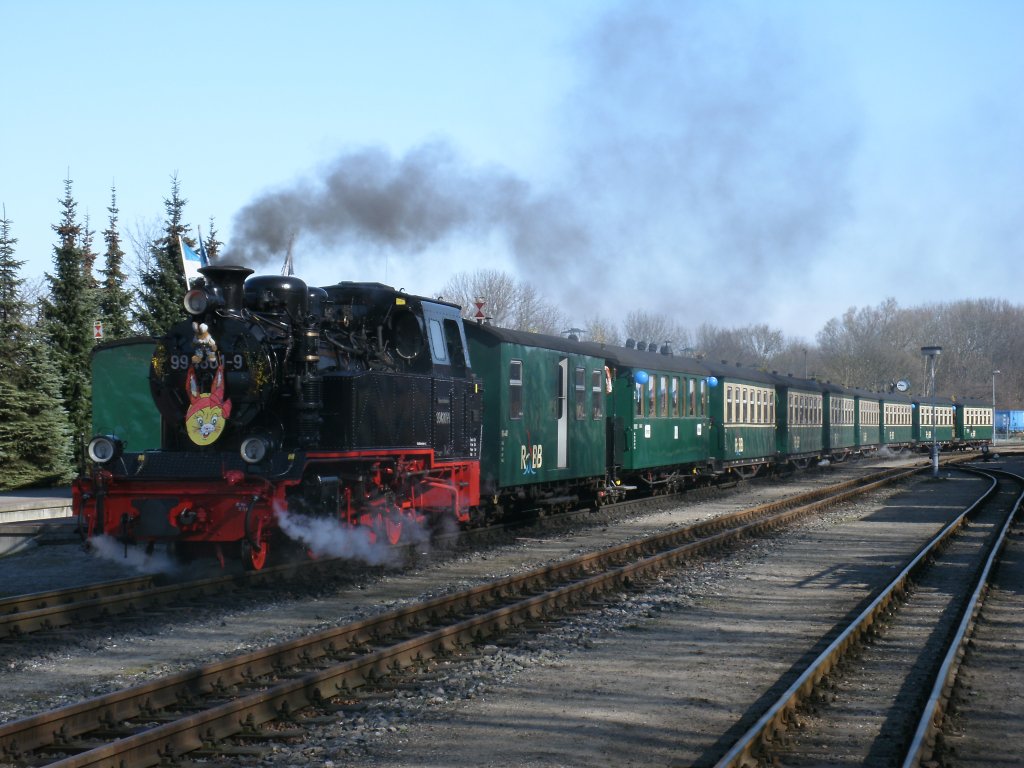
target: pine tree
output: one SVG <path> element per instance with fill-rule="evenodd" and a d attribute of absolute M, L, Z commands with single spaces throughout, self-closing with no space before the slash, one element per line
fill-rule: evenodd
<path fill-rule="evenodd" d="M 98 283 L 95 278 L 94 270 L 97 259 L 97 255 L 93 249 L 95 231 L 90 229 L 90 218 L 87 213 L 79 232 L 78 245 L 87 289 L 94 292 L 98 287 Z"/>
<path fill-rule="evenodd" d="M 0 490 L 44 483 L 67 482 L 72 474 L 70 430 L 67 415 L 61 403 L 60 378 L 39 331 L 27 324 L 28 306 L 22 295 L 19 271 L 24 262 L 14 259 L 14 249 L 17 239 L 12 236 L 5 209 L 0 224 L 0 456 L 4 470 L 0 475 Z"/>
<path fill-rule="evenodd" d="M 192 247 L 196 247 L 194 241 L 186 235 L 188 227 L 182 223 L 184 206 L 188 201 L 180 197 L 180 183 L 175 175 L 172 179 L 172 195 L 164 203 L 167 214 L 163 236 L 150 243 L 150 264 L 141 274 L 142 291 L 141 302 L 137 320 L 150 335 L 163 336 L 172 325 L 185 318 L 182 300 L 185 289 L 185 281 L 180 252 L 179 236 Z"/>
<path fill-rule="evenodd" d="M 127 278 L 123 270 L 124 252 L 122 248 L 117 226 L 119 213 L 116 200 L 116 189 L 111 187 L 111 203 L 108 208 L 109 216 L 108 228 L 102 233 L 106 244 L 105 259 L 105 267 L 101 271 L 103 278 L 100 288 L 99 313 L 104 325 L 104 340 L 113 340 L 125 338 L 131 335 L 133 331 L 129 317 L 131 306 L 131 295 L 125 287 Z"/>
<path fill-rule="evenodd" d="M 95 276 L 94 271 L 98 256 L 94 249 L 95 231 L 90 228 L 90 218 L 87 213 L 83 221 L 77 244 L 80 256 L 85 281 L 87 306 L 86 313 L 91 329 L 96 321 L 101 319 L 99 306 L 100 296 L 100 286 Z M 93 343 L 95 343 L 95 336 L 93 335 Z"/>
<path fill-rule="evenodd" d="M 72 182 L 69 178 L 65 182 L 65 195 L 61 203 L 63 211 L 60 224 L 52 226 L 59 238 L 54 250 L 54 275 L 46 275 L 50 288 L 50 297 L 43 302 L 43 326 L 60 378 L 60 392 L 64 407 L 67 412 L 75 445 L 76 460 L 82 460 L 82 446 L 88 434 L 90 422 L 90 354 L 93 344 L 92 323 L 94 295 L 90 289 L 91 277 L 86 274 L 82 246 L 88 246 L 88 236 L 83 241 L 83 228 L 77 223 L 76 212 L 77 204 L 72 195 Z"/>
<path fill-rule="evenodd" d="M 22 298 L 21 287 L 23 281 L 19 276 L 19 272 L 25 261 L 15 260 L 14 252 L 17 239 L 11 236 L 11 224 L 6 215 L 6 208 L 3 208 L 3 217 L 0 221 L 0 372 L 7 361 L 11 361 L 11 350 L 16 331 L 24 322 L 28 307 Z"/>
<path fill-rule="evenodd" d="M 219 257 L 220 249 L 224 242 L 217 240 L 217 231 L 215 227 L 214 217 L 210 217 L 209 224 L 208 235 L 202 240 L 209 260 L 211 264 L 215 263 Z"/>
<path fill-rule="evenodd" d="M 25 327 L 23 340 L 15 360 L 19 373 L 14 382 L 0 380 L 0 445 L 5 445 L 4 471 L 0 477 L 0 487 L 15 488 L 33 485 L 51 485 L 68 483 L 73 475 L 72 439 L 68 415 L 62 404 L 60 375 L 48 351 L 48 344 L 34 328 Z"/>

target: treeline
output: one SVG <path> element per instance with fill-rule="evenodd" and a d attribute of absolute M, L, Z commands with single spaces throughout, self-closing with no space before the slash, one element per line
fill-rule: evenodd
<path fill-rule="evenodd" d="M 128 266 L 119 224 L 116 189 L 112 188 L 107 223 L 100 236 L 78 214 L 71 180 L 66 180 L 54 226 L 53 267 L 40 284 L 28 285 L 22 275 L 14 226 L 3 208 L 0 228 L 0 490 L 68 482 L 84 461 L 84 447 L 90 436 L 91 400 L 90 358 L 96 321 L 102 322 L 104 342 L 139 335 L 159 336 L 184 316 L 181 300 L 184 282 L 178 238 L 196 248 L 177 177 L 172 177 L 161 226 L 129 236 L 135 262 Z M 629 338 L 657 347 L 669 342 L 676 352 L 879 390 L 909 379 L 912 393 L 921 393 L 925 366 L 920 347 L 939 344 L 943 349 L 937 368 L 937 389 L 942 393 L 990 402 L 995 378 L 998 408 L 1020 408 L 1024 402 L 1024 348 L 1024 308 L 988 298 L 903 309 L 891 298 L 872 308 L 852 308 L 827 323 L 813 342 L 791 338 L 763 324 L 727 329 L 705 324 L 692 328 L 679 325 L 677 319 L 640 311 L 629 312 L 621 323 L 593 316 L 576 328 L 533 286 L 497 270 L 454 274 L 440 292 L 445 299 L 463 305 L 466 317 L 473 317 L 477 297 L 485 299 L 485 312 L 496 325 L 557 335 L 572 332 L 586 339 L 620 344 Z M 202 242 L 210 258 L 216 259 L 221 246 L 212 218 Z"/>
<path fill-rule="evenodd" d="M 177 177 L 172 179 L 170 196 L 163 201 L 166 215 L 162 230 L 136 239 L 134 268 L 127 267 L 119 228 L 116 189 L 112 188 L 107 225 L 100 244 L 88 218 L 79 217 L 71 179 L 66 180 L 54 230 L 53 269 L 41 284 L 28 286 L 20 271 L 25 261 L 17 259 L 17 236 L 4 206 L 0 220 L 0 490 L 67 483 L 83 464 L 85 445 L 90 436 L 91 408 L 90 356 L 99 322 L 104 342 L 139 335 L 161 335 L 184 315 L 181 299 L 184 285 L 179 236 L 193 248 L 197 245 L 182 217 L 187 201 L 181 197 Z M 213 259 L 220 245 L 212 219 L 204 245 Z"/>

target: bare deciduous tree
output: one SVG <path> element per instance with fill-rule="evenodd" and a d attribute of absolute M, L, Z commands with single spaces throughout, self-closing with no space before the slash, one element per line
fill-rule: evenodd
<path fill-rule="evenodd" d="M 466 272 L 456 273 L 445 284 L 439 293 L 443 299 L 462 306 L 463 317 L 472 318 L 476 315 L 476 300 L 484 300 L 483 311 L 489 322 L 501 327 L 551 334 L 559 334 L 565 324 L 564 318 L 555 306 L 544 300 L 535 287 L 523 281 L 517 280 L 507 273 L 492 269 L 483 269 L 470 273 Z"/>

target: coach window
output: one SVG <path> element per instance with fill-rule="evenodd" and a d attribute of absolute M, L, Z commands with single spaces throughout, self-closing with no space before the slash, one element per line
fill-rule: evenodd
<path fill-rule="evenodd" d="M 574 398 L 576 420 L 586 420 L 586 370 L 580 366 L 575 369 L 574 387 L 575 391 L 575 400 Z"/>
<path fill-rule="evenodd" d="M 591 375 L 591 402 L 592 418 L 597 421 L 603 417 L 603 393 L 602 389 L 603 379 L 601 370 L 594 370 Z"/>
<path fill-rule="evenodd" d="M 660 401 L 659 412 L 664 417 L 669 417 L 668 384 L 668 376 L 660 376 L 660 386 L 659 395 Z"/>
<path fill-rule="evenodd" d="M 726 423 L 732 423 L 733 419 L 732 405 L 733 401 L 733 390 L 732 386 L 726 386 L 725 393 L 725 414 L 724 418 Z"/>
<path fill-rule="evenodd" d="M 523 415 L 523 403 L 522 388 L 523 384 L 522 375 L 522 361 L 516 360 L 511 360 L 509 366 L 509 418 L 514 420 L 521 419 Z"/>
<path fill-rule="evenodd" d="M 657 407 L 657 376 L 650 376 L 648 383 L 648 418 L 654 418 L 658 416 Z"/>
<path fill-rule="evenodd" d="M 698 415 L 697 410 L 695 380 L 691 378 L 687 380 L 688 382 L 688 399 L 689 403 L 688 410 L 688 415 L 693 416 Z M 703 401 L 705 383 L 702 379 L 701 384 L 701 397 Z M 703 415 L 703 402 L 702 403 L 700 415 Z"/>
<path fill-rule="evenodd" d="M 705 379 L 700 379 L 700 416 L 705 416 L 707 412 L 707 383 Z M 692 382 L 691 384 L 691 393 L 692 391 Z"/>
<path fill-rule="evenodd" d="M 642 383 L 636 382 L 634 396 L 635 404 L 635 417 L 644 417 L 644 388 Z"/>
<path fill-rule="evenodd" d="M 671 384 L 671 417 L 677 417 L 680 415 L 679 404 L 679 377 L 672 377 Z"/>

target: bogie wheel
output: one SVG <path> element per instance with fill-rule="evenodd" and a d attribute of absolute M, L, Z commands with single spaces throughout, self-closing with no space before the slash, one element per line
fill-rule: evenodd
<path fill-rule="evenodd" d="M 253 546 L 248 539 L 243 539 L 241 546 L 241 559 L 244 570 L 251 571 L 261 570 L 266 564 L 268 557 L 269 549 L 269 545 L 266 540 L 262 541 L 258 549 Z"/>

